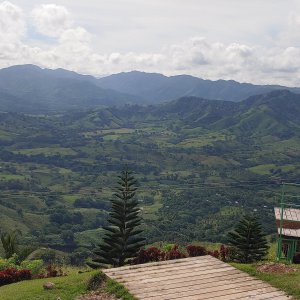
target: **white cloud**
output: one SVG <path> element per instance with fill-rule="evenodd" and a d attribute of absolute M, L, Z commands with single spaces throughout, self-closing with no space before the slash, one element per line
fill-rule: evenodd
<path fill-rule="evenodd" d="M 22 11 L 20 8 L 7 1 L 3 1 L 5 2 L 0 3 L 0 38 L 1 44 L 8 43 L 12 43 L 18 41 L 24 34 L 26 29 Z"/>
<path fill-rule="evenodd" d="M 22 12 L 22 8 L 6 1 L 0 4 L 0 67 L 17 64 L 32 63 L 43 67 L 56 68 L 60 67 L 88 74 L 99 75 L 134 70 L 140 70 L 152 72 L 160 72 L 168 75 L 183 74 L 189 74 L 208 79 L 233 79 L 238 81 L 268 84 L 274 83 L 291 86 L 300 86 L 300 45 L 296 45 L 300 38 L 300 15 L 295 11 L 291 14 L 286 16 L 286 24 L 279 35 L 279 39 L 270 45 L 263 45 L 247 42 L 225 42 L 220 39 L 205 38 L 198 34 L 193 37 L 187 37 L 178 42 L 170 42 L 156 46 L 157 50 L 152 49 L 133 51 L 122 51 L 122 44 L 126 43 L 135 45 L 138 41 L 128 38 L 124 27 L 121 31 L 123 35 L 122 40 L 118 40 L 118 36 L 113 36 L 121 46 L 109 51 L 103 51 L 100 45 L 105 45 L 108 33 L 100 37 L 75 21 L 74 17 L 65 7 L 54 4 L 46 4 L 37 6 L 31 11 Z M 41 37 L 28 36 L 26 29 L 33 26 L 47 38 L 38 40 Z M 147 45 L 152 42 L 145 37 L 144 41 Z M 148 25 L 146 32 L 151 29 Z M 135 35 L 137 31 L 130 31 Z M 197 0 L 194 4 L 197 8 Z M 47 37 L 51 38 L 49 43 Z M 180 2 L 176 2 L 178 6 Z"/>
<path fill-rule="evenodd" d="M 64 31 L 72 26 L 72 22 L 71 15 L 65 7 L 54 4 L 44 4 L 37 7 L 32 11 L 32 15 L 34 23 L 38 31 L 45 35 L 53 37 L 57 37 L 61 35 Z"/>

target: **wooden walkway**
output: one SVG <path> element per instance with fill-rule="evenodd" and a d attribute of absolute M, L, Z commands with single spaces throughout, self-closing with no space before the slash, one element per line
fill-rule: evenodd
<path fill-rule="evenodd" d="M 217 259 L 210 256 L 197 257 L 137 265 L 103 270 L 106 275 L 122 284 L 134 295 L 139 299 L 144 300 L 165 300 L 170 299 L 191 300 L 214 299 L 222 300 L 249 299 L 266 299 L 285 300 L 290 298 L 281 291 L 260 280 L 256 279 Z"/>

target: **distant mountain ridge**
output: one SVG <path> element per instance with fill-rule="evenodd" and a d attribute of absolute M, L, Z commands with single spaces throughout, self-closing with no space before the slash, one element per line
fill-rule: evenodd
<path fill-rule="evenodd" d="M 296 93 L 300 93 L 300 88 L 291 88 L 275 85 L 256 85 L 248 83 L 241 83 L 231 80 L 218 80 L 216 81 L 206 80 L 188 75 L 180 75 L 167 77 L 161 74 L 133 71 L 126 73 L 121 73 L 101 78 L 98 81 L 100 86 L 104 88 L 109 88 L 121 92 L 135 95 L 143 98 L 145 101 L 153 103 L 159 103 L 177 99 L 181 97 L 190 96 L 201 97 L 207 99 L 232 101 L 237 102 L 245 99 L 251 96 L 261 94 L 267 93 L 274 90 L 279 90 L 286 89 Z"/>
<path fill-rule="evenodd" d="M 137 104 L 142 105 L 157 104 L 191 96 L 214 100 L 214 99 L 238 102 L 254 95 L 267 93 L 274 90 L 286 89 L 296 93 L 300 93 L 300 88 L 287 88 L 279 86 L 264 86 L 221 80 L 215 81 L 205 80 L 187 75 L 181 75 L 168 77 L 161 74 L 134 71 L 126 73 L 121 73 L 100 78 L 96 78 L 89 75 L 84 75 L 62 69 L 43 69 L 33 65 L 19 65 L 0 70 L 0 111 L 7 111 L 34 114 L 62 113 L 72 110 L 84 110 L 103 107 L 121 106 L 125 104 Z"/>
<path fill-rule="evenodd" d="M 126 103 L 137 102 L 136 96 L 128 95 L 115 91 L 103 89 L 96 84 L 97 79 L 91 76 L 83 75 L 61 69 L 54 70 L 42 69 L 33 65 L 21 65 L 0 70 L 0 110 L 28 113 L 60 113 L 68 110 L 77 109 L 90 109 L 99 106 L 107 106 L 120 105 Z"/>

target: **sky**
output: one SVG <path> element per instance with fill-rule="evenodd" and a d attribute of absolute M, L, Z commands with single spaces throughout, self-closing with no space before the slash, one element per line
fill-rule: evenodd
<path fill-rule="evenodd" d="M 0 1 L 0 68 L 21 64 L 34 64 L 44 68 L 62 68 L 85 74 L 100 76 L 134 70 L 161 73 L 168 75 L 188 74 L 206 79 L 216 80 L 222 79 L 261 84 L 279 84 L 287 86 L 300 86 L 300 0 L 148 0 L 58 0 L 51 2 L 35 0 L 18 0 Z"/>

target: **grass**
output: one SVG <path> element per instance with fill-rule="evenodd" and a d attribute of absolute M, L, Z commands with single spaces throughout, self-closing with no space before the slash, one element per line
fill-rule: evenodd
<path fill-rule="evenodd" d="M 105 278 L 105 284 L 103 288 L 101 288 L 101 277 L 105 277 L 104 273 L 95 270 L 84 272 L 79 274 L 77 268 L 70 268 L 68 271 L 68 276 L 44 279 L 38 279 L 19 282 L 20 283 L 11 284 L 0 287 L 0 300 L 54 300 L 59 298 L 62 300 L 73 300 L 78 296 L 89 292 L 90 282 L 96 280 L 100 282 L 93 287 L 97 289 L 100 288 L 105 292 L 114 295 L 118 298 L 125 300 L 137 300 L 137 298 L 130 294 L 124 286 L 109 278 Z M 51 282 L 55 284 L 55 288 L 51 290 L 44 290 L 42 285 L 46 282 Z M 102 274 L 104 276 L 98 276 Z"/>
<path fill-rule="evenodd" d="M 69 148 L 59 147 L 47 147 L 43 148 L 37 148 L 25 149 L 21 149 L 13 151 L 13 152 L 27 155 L 32 155 L 43 154 L 46 156 L 50 156 L 59 154 L 60 155 L 75 155 L 76 153 L 75 151 Z"/>
<path fill-rule="evenodd" d="M 284 291 L 288 294 L 294 297 L 294 299 L 300 299 L 300 265 L 291 265 L 299 270 L 294 273 L 261 273 L 256 270 L 257 264 L 246 264 L 232 263 L 233 266 L 257 278 L 267 282 L 273 286 L 279 289 Z"/>
<path fill-rule="evenodd" d="M 129 292 L 125 287 L 114 280 L 110 279 L 107 279 L 106 284 L 105 291 L 110 294 L 116 295 L 117 298 L 120 298 L 124 300 L 138 300 L 138 298 L 137 298 L 129 293 Z"/>
<path fill-rule="evenodd" d="M 7 285 L 0 287 L 0 300 L 33 300 L 56 300 L 59 296 L 63 300 L 72 300 L 76 297 L 86 292 L 87 287 L 86 286 L 87 281 L 96 271 L 82 273 L 78 275 L 78 270 L 73 269 L 68 276 L 44 279 L 38 279 L 27 281 L 23 281 L 18 283 Z M 42 285 L 46 282 L 52 282 L 55 284 L 55 288 L 52 290 L 44 290 Z"/>

